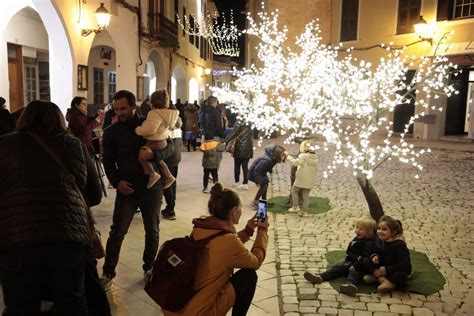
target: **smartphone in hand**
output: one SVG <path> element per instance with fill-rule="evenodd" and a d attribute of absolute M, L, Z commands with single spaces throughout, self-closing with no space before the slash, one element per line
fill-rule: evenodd
<path fill-rule="evenodd" d="M 264 221 L 266 220 L 267 214 L 267 210 L 268 204 L 267 200 L 260 199 L 258 203 L 257 219 L 263 222 Z"/>

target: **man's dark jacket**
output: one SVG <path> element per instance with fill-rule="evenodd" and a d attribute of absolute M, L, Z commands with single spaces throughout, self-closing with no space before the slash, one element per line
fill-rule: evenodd
<path fill-rule="evenodd" d="M 66 179 L 65 174 L 49 154 L 27 134 L 23 132 L 16 132 L 0 137 L 0 173 L 2 177 L 0 184 L 0 253 L 24 248 L 57 245 L 73 243 L 90 246 L 88 218 L 85 207 L 78 193 Z M 42 136 L 45 141 L 62 159 L 68 169 L 74 176 L 77 184 L 91 206 L 100 204 L 102 193 L 97 173 L 84 145 L 75 137 L 65 134 L 55 136 Z"/>
<path fill-rule="evenodd" d="M 15 129 L 15 120 L 7 109 L 0 109 L 0 136 L 9 133 L 13 132 Z"/>
<path fill-rule="evenodd" d="M 131 183 L 134 190 L 146 190 L 147 177 L 144 173 L 143 169 L 138 160 L 138 154 L 141 147 L 145 145 L 146 140 L 135 133 L 135 128 L 141 125 L 145 118 L 135 115 L 131 120 L 124 122 L 118 121 L 104 130 L 103 141 L 104 154 L 103 159 L 104 166 L 107 177 L 112 185 L 116 188 L 121 179 Z M 161 151 L 155 151 L 155 161 L 163 160 L 172 154 L 173 150 L 172 144 L 169 140 L 167 147 Z"/>
<path fill-rule="evenodd" d="M 212 131 L 215 137 L 219 137 L 224 138 L 224 132 L 222 124 L 221 113 L 220 109 L 211 106 L 206 104 L 202 106 L 200 116 L 200 122 L 202 129 L 203 134 L 208 131 Z"/>

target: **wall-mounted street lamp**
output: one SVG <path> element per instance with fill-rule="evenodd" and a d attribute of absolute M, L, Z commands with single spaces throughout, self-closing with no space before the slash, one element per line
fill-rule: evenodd
<path fill-rule="evenodd" d="M 98 9 L 97 9 L 95 13 L 98 27 L 98 29 L 82 29 L 81 34 L 84 38 L 85 37 L 93 33 L 99 33 L 107 29 L 108 26 L 110 21 L 111 15 L 108 10 L 104 7 L 104 3 L 100 3 L 100 5 Z"/>
<path fill-rule="evenodd" d="M 205 68 L 205 72 L 204 70 L 205 74 L 206 75 L 212 74 L 211 73 L 212 70 L 209 68 Z"/>
<path fill-rule="evenodd" d="M 436 32 L 436 26 L 433 24 L 428 24 L 426 20 L 421 16 L 420 15 L 417 22 L 414 26 L 415 30 L 415 32 L 422 40 L 431 42 L 432 43 L 434 36 Z"/>

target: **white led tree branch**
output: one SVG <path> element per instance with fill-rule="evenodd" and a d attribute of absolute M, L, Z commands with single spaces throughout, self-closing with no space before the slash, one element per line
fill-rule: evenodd
<path fill-rule="evenodd" d="M 421 116 L 442 109 L 431 105 L 430 101 L 444 95 L 449 96 L 457 92 L 448 82 L 450 68 L 456 68 L 443 56 L 434 55 L 422 57 L 418 60 L 404 56 L 404 49 L 393 49 L 387 44 L 387 54 L 377 65 L 352 57 L 351 51 L 341 52 L 341 46 L 332 47 L 322 44 L 319 26 L 313 22 L 309 23 L 302 34 L 295 39 L 296 49 L 285 48 L 287 29 L 278 25 L 278 13 L 259 12 L 257 22 L 248 15 L 249 28 L 243 32 L 260 39 L 257 49 L 260 67 L 254 65 L 240 73 L 231 88 L 213 88 L 213 92 L 221 102 L 226 102 L 243 119 L 269 137 L 274 131 L 287 136 L 286 142 L 292 142 L 296 138 L 308 138 L 319 134 L 324 140 L 323 149 L 333 148 L 334 154 L 333 159 L 323 174 L 328 177 L 339 165 L 351 169 L 365 195 L 372 216 L 376 219 L 383 215 L 383 209 L 376 192 L 370 182 L 375 170 L 387 160 L 396 159 L 413 167 L 417 177 L 422 168 L 416 159 L 428 150 L 418 150 L 404 139 L 410 125 Z M 409 103 L 411 98 L 418 112 L 411 117 L 399 139 L 392 141 L 392 123 L 387 114 L 394 111 L 397 105 Z M 381 130 L 385 130 L 385 136 L 382 143 L 373 144 L 373 136 Z M 412 82 L 407 82 L 406 75 L 409 69 L 416 69 Z M 446 33 L 437 44 L 445 43 L 449 37 Z"/>

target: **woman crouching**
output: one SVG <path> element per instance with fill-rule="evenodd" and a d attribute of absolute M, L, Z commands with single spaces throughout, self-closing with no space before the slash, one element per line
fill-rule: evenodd
<path fill-rule="evenodd" d="M 225 188 L 220 183 L 216 183 L 211 190 L 211 195 L 208 205 L 209 212 L 211 216 L 199 218 L 193 220 L 194 227 L 192 233 L 193 239 L 200 240 L 224 231 L 229 233 L 212 239 L 203 253 L 196 274 L 194 288 L 197 292 L 194 296 L 179 313 L 172 313 L 165 311 L 165 315 L 225 315 L 232 307 L 232 315 L 246 315 L 251 303 L 256 289 L 257 277 L 256 271 L 261 265 L 265 257 L 268 239 L 267 231 L 269 226 L 268 217 L 263 221 L 257 219 L 255 215 L 248 221 L 246 227 L 237 233 L 234 225 L 238 224 L 242 213 L 242 206 L 240 198 L 235 191 Z M 244 245 L 250 238 L 258 226 L 257 233 L 251 252 Z M 235 268 L 241 268 L 237 272 L 233 273 Z"/>

